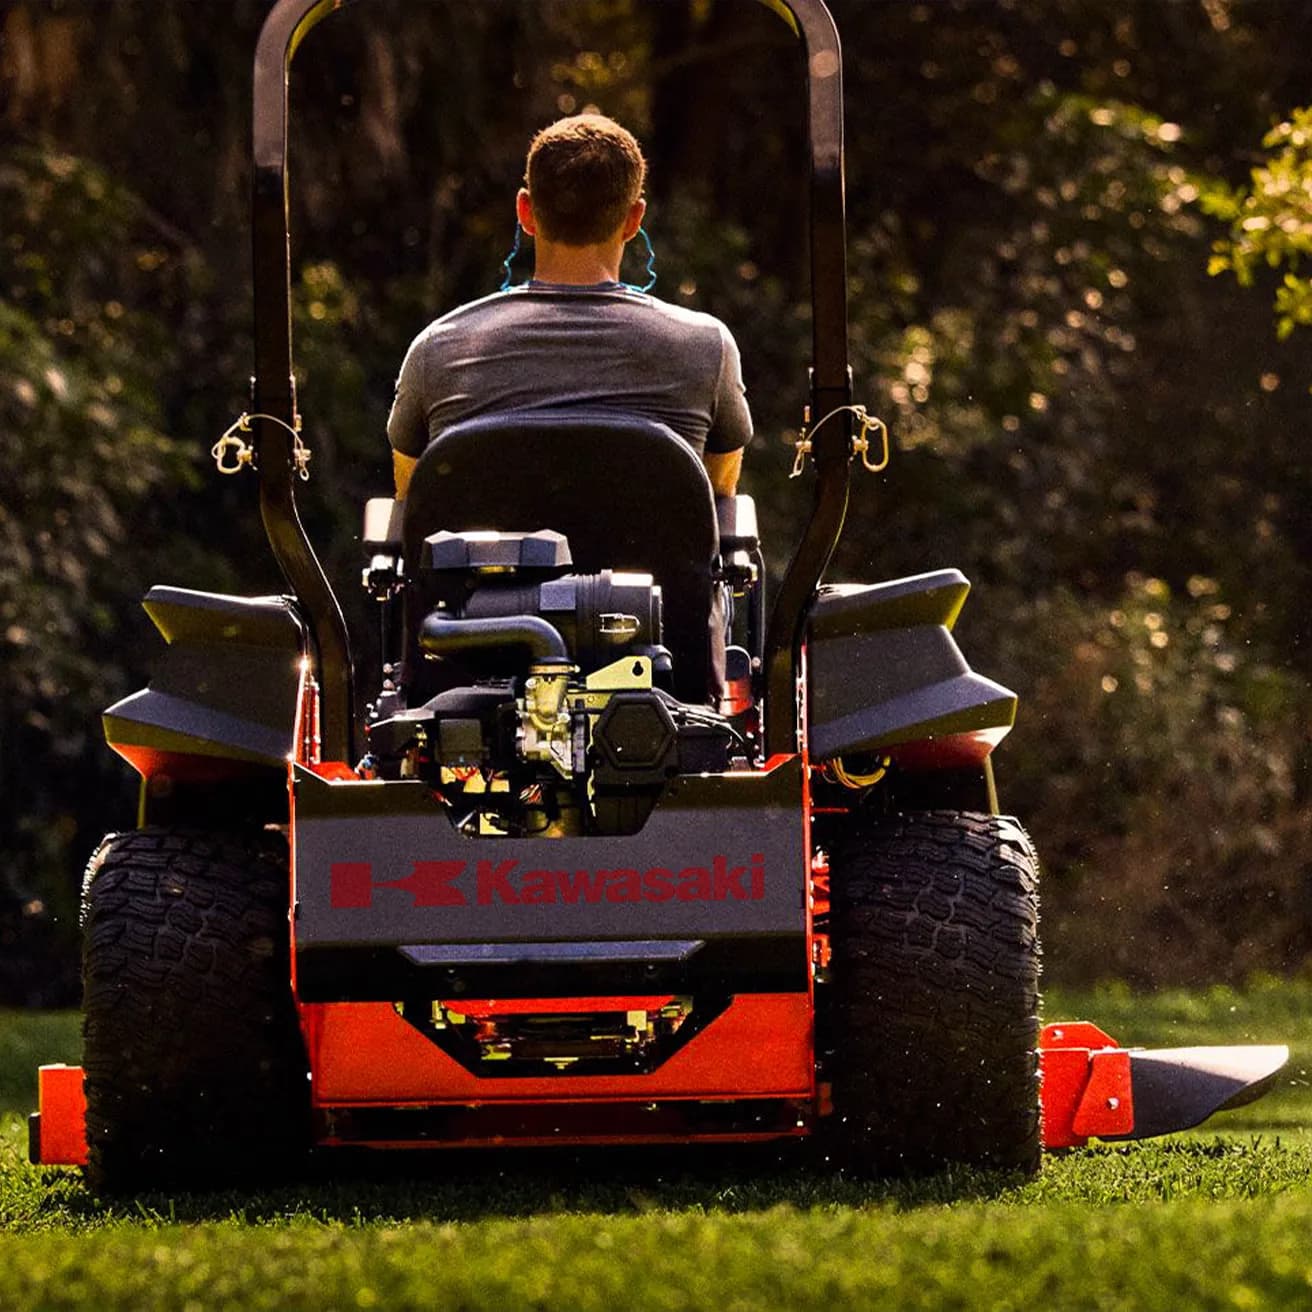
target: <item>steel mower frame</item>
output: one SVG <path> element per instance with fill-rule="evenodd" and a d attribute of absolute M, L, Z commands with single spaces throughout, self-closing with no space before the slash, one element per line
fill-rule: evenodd
<path fill-rule="evenodd" d="M 880 428 L 854 405 L 848 357 L 841 53 L 823 0 L 764 0 L 800 42 L 808 90 L 813 338 L 809 406 L 798 455 L 815 469 L 812 510 L 766 619 L 762 554 L 749 497 L 716 505 L 700 462 L 667 429 L 608 416 L 519 415 L 469 422 L 442 434 L 420 461 L 406 502 L 371 501 L 365 518 L 366 584 L 384 613 L 383 690 L 357 721 L 348 628 L 296 512 L 296 476 L 305 466 L 292 364 L 286 158 L 289 65 L 303 38 L 346 0 L 277 0 L 255 54 L 253 231 L 256 353 L 251 416 L 215 450 L 258 473 L 263 521 L 290 595 L 247 599 L 156 586 L 143 603 L 168 645 L 156 678 L 105 714 L 106 739 L 142 775 L 138 828 L 108 837 L 90 862 L 84 894 L 85 1067 L 43 1067 L 30 1151 L 35 1162 L 85 1164 L 97 1188 L 214 1181 L 263 1171 L 313 1146 L 424 1147 L 821 1139 L 832 1162 L 857 1173 L 959 1162 L 1032 1171 L 1043 1148 L 1165 1132 L 1262 1092 L 1287 1054 L 1280 1048 L 1126 1051 L 1091 1024 L 1038 1024 L 1037 858 L 1021 826 L 999 813 L 990 756 L 1014 720 L 1016 696 L 970 670 L 951 633 L 969 586 L 954 569 L 874 585 L 821 583 L 844 522 L 852 467 Z M 578 484 L 581 467 L 608 493 L 600 515 Z"/>

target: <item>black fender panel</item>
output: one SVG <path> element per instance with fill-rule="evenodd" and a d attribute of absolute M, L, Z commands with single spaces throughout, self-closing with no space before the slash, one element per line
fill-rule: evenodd
<path fill-rule="evenodd" d="M 1013 692 L 971 670 L 951 633 L 971 585 L 958 570 L 948 569 L 874 585 L 838 584 L 821 587 L 809 615 L 807 646 L 809 752 L 813 760 L 827 760 L 846 753 L 872 753 L 907 744 L 991 731 L 999 739 L 1014 722 L 1017 700 Z"/>
<path fill-rule="evenodd" d="M 144 773 L 143 764 L 154 758 L 193 758 L 285 769 L 293 748 L 301 660 L 306 649 L 306 631 L 290 600 L 282 597 L 242 598 L 156 585 L 142 603 L 168 645 L 151 685 L 108 708 L 103 717 L 106 741 Z"/>

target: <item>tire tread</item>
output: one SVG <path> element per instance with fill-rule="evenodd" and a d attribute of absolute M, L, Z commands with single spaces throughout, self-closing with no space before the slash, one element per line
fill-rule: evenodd
<path fill-rule="evenodd" d="M 287 844 L 278 833 L 224 834 L 157 828 L 107 835 L 89 861 L 83 887 L 84 1070 L 87 1099 L 88 1178 L 93 1187 L 107 1193 L 178 1182 L 216 1183 L 266 1171 L 287 1159 L 308 1127 L 305 1060 L 290 991 Z"/>
<path fill-rule="evenodd" d="M 831 855 L 834 1088 L 838 1152 L 861 1171 L 920 1171 L 954 1163 L 1033 1172 L 1040 1162 L 1037 1042 L 1040 952 L 1038 932 L 1038 862 L 1028 835 L 1015 819 L 968 812 L 916 812 L 855 822 Z"/>

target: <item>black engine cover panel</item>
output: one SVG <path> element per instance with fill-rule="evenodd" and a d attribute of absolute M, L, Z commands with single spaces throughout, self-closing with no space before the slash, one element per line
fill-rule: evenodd
<path fill-rule="evenodd" d="M 639 833 L 622 837 L 476 838 L 460 834 L 427 787 L 418 781 L 328 781 L 295 767 L 295 939 L 298 993 L 306 1001 L 399 999 L 418 995 L 516 997 L 714 987 L 729 992 L 806 990 L 806 853 L 799 760 L 792 757 L 771 771 L 678 778 L 666 787 Z"/>

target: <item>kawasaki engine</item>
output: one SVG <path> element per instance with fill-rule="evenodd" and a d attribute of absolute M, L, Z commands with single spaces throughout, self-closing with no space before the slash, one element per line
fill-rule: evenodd
<path fill-rule="evenodd" d="M 596 574 L 572 574 L 568 541 L 556 532 L 533 533 L 439 532 L 425 540 L 418 576 L 410 581 L 411 663 L 424 662 L 404 680 L 409 689 L 442 690 L 409 707 L 399 690 L 385 691 L 370 713 L 368 767 L 381 778 L 423 778 L 459 813 L 459 825 L 470 834 L 634 833 L 641 826 L 664 785 L 676 774 L 727 770 L 739 738 L 726 720 L 708 707 L 683 704 L 668 691 L 672 656 L 662 644 L 661 590 L 650 574 L 604 570 Z"/>

